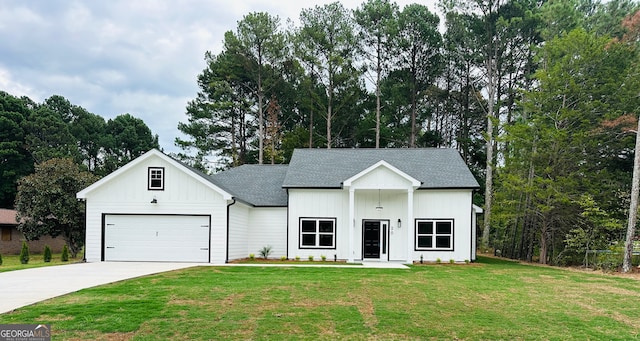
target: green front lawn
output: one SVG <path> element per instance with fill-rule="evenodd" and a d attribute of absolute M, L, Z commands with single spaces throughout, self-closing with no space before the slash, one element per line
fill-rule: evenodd
<path fill-rule="evenodd" d="M 640 281 L 597 273 L 586 273 L 483 258 L 479 264 L 414 266 L 409 270 L 386 269 L 295 267 L 198 267 L 135 279 L 85 290 L 1 315 L 0 323 L 51 323 L 55 340 L 64 339 L 244 339 L 272 340 L 287 339 L 329 340 L 342 339 L 387 339 L 542 340 L 624 340 L 640 338 Z"/>
<path fill-rule="evenodd" d="M 58 265 L 68 264 L 77 262 L 82 259 L 81 254 L 79 254 L 79 258 L 69 258 L 69 262 L 61 262 L 61 253 L 56 254 L 52 254 L 51 262 L 44 262 L 43 254 L 31 254 L 28 264 L 21 264 L 19 255 L 2 255 L 3 262 L 0 266 L 0 272 L 4 272 L 9 271 L 25 269 L 38 267 Z"/>

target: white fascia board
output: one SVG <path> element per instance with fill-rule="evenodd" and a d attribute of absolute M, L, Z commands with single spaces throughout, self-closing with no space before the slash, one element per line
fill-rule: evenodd
<path fill-rule="evenodd" d="M 225 200 L 232 200 L 232 195 L 219 187 L 208 181 L 207 181 L 197 174 L 177 161 L 156 149 L 152 149 L 135 159 L 89 186 L 82 190 L 76 194 L 77 199 L 86 199 L 87 195 L 91 192 L 107 183 L 111 180 L 149 158 L 153 156 L 156 156 L 172 164 L 177 168 L 190 175 L 195 179 L 204 185 L 212 189 L 222 195 Z"/>
<path fill-rule="evenodd" d="M 413 188 L 416 189 L 421 186 L 421 182 L 412 177 L 404 172 L 398 169 L 384 160 L 382 160 L 344 181 L 343 182 L 343 188 L 347 189 L 351 187 L 352 183 L 362 177 L 371 172 L 379 167 L 385 167 L 410 182 Z"/>

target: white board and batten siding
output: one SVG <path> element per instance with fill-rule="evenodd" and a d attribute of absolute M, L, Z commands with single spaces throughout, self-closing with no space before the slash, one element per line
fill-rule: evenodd
<path fill-rule="evenodd" d="M 408 195 L 407 190 L 397 189 L 380 190 L 380 197 L 377 190 L 365 189 L 355 189 L 354 209 L 354 260 L 362 260 L 362 225 L 365 220 L 389 221 L 388 242 L 389 261 L 406 261 L 408 248 L 410 248 L 413 260 L 417 262 L 422 254 L 424 261 L 436 261 L 439 257 L 444 263 L 452 259 L 458 262 L 474 259 L 470 252 L 472 224 L 472 191 L 468 189 L 452 189 L 436 190 L 432 189 L 414 190 L 413 195 L 413 218 L 407 222 L 407 207 Z M 347 259 L 349 247 L 348 242 L 349 214 L 348 210 L 349 191 L 340 189 L 289 189 L 289 257 L 299 256 L 304 260 L 310 255 L 317 259 L 322 255 L 332 258 L 334 254 L 340 259 Z M 453 250 L 439 251 L 415 251 L 415 230 L 416 219 L 437 219 L 454 220 Z M 336 218 L 336 249 L 307 249 L 299 247 L 299 218 Z M 411 232 L 411 240 L 408 240 L 408 228 Z M 382 210 L 376 210 L 376 206 L 383 206 Z M 398 219 L 402 221 L 398 228 Z"/>
<path fill-rule="evenodd" d="M 424 261 L 435 262 L 438 258 L 443 262 L 448 262 L 452 259 L 457 262 L 461 262 L 474 259 L 472 252 L 472 237 L 471 233 L 475 226 L 472 226 L 472 190 L 466 189 L 445 189 L 441 190 L 433 189 L 427 190 L 418 190 L 414 192 L 414 220 L 412 228 L 415 230 L 415 219 L 436 219 L 453 220 L 453 251 L 415 251 L 414 247 L 413 259 L 417 261 L 423 256 Z"/>
<path fill-rule="evenodd" d="M 287 256 L 286 236 L 287 232 L 287 207 L 253 207 L 249 213 L 249 228 L 248 253 L 254 253 L 258 258 L 260 249 L 266 246 L 271 246 L 271 253 L 269 257 L 278 259 L 283 256 Z"/>
<path fill-rule="evenodd" d="M 249 212 L 251 208 L 244 203 L 235 201 L 229 208 L 229 231 L 228 254 L 229 260 L 240 259 L 248 257 L 248 250 L 247 245 L 249 236 Z"/>
<path fill-rule="evenodd" d="M 86 245 L 86 257 L 89 262 L 101 261 L 105 251 L 102 244 L 103 238 L 102 233 L 104 220 L 114 214 L 136 216 L 149 216 L 152 224 L 155 216 L 168 216 L 172 215 L 191 216 L 206 216 L 210 221 L 210 263 L 224 263 L 226 258 L 226 207 L 227 201 L 221 193 L 207 186 L 196 177 L 165 158 L 153 154 L 131 167 L 125 168 L 112 177 L 108 179 L 108 185 L 95 187 L 84 193 L 87 204 L 86 209 L 87 226 Z M 148 167 L 164 167 L 164 190 L 148 190 Z M 181 231 L 179 226 L 174 224 L 177 233 L 190 233 L 190 231 Z M 131 230 L 131 236 L 135 236 L 137 232 Z M 158 203 L 150 203 L 155 198 Z M 150 223 L 144 221 L 143 226 Z M 190 240 L 189 236 L 183 239 Z"/>
<path fill-rule="evenodd" d="M 233 260 L 247 258 L 251 253 L 260 258 L 260 250 L 266 246 L 271 246 L 272 250 L 269 257 L 278 259 L 282 256 L 286 256 L 287 211 L 286 207 L 252 207 L 240 202 L 236 202 L 229 207 L 229 260 Z"/>
<path fill-rule="evenodd" d="M 349 204 L 348 191 L 337 189 L 289 189 L 289 208 L 288 225 L 289 233 L 288 238 L 289 258 L 294 258 L 297 256 L 304 260 L 311 256 L 318 260 L 323 255 L 332 260 L 335 254 L 338 259 L 347 259 L 349 247 L 348 242 L 349 237 L 348 230 Z M 336 249 L 308 249 L 299 247 L 300 225 L 300 218 L 336 218 Z"/>

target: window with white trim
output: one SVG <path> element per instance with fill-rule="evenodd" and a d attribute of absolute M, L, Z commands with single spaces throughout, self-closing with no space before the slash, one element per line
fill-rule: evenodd
<path fill-rule="evenodd" d="M 336 231 L 336 218 L 300 218 L 300 231 L 299 244 L 300 248 L 312 248 L 331 249 L 335 249 Z"/>
<path fill-rule="evenodd" d="M 164 190 L 164 168 L 160 167 L 149 167 L 148 170 L 148 190 Z"/>
<path fill-rule="evenodd" d="M 454 225 L 452 219 L 417 219 L 415 229 L 416 233 L 415 240 L 415 250 L 453 250 Z"/>

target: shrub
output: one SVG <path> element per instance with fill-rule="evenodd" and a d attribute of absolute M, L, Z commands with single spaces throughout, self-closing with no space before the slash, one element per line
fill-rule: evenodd
<path fill-rule="evenodd" d="M 23 241 L 22 248 L 20 254 L 20 260 L 21 264 L 28 264 L 29 260 L 29 249 L 27 243 Z"/>
<path fill-rule="evenodd" d="M 622 246 L 612 246 L 607 251 L 603 253 L 598 255 L 596 262 L 596 267 L 604 272 L 608 272 L 615 271 L 622 266 L 623 261 L 624 251 Z"/>
<path fill-rule="evenodd" d="M 249 258 L 251 261 L 255 260 L 255 254 L 251 253 L 249 254 Z"/>
<path fill-rule="evenodd" d="M 48 245 L 45 245 L 43 257 L 44 257 L 44 262 L 51 262 L 52 257 L 51 250 Z"/>
<path fill-rule="evenodd" d="M 314 260 L 314 256 L 313 255 L 309 255 L 308 258 L 309 261 L 313 261 Z"/>
<path fill-rule="evenodd" d="M 469 264 L 471 262 L 467 259 L 464 260 L 465 264 Z"/>
<path fill-rule="evenodd" d="M 300 256 L 295 256 L 295 260 L 298 261 L 300 260 Z"/>
<path fill-rule="evenodd" d="M 261 256 L 263 259 L 267 259 L 270 254 L 271 254 L 272 250 L 272 246 L 268 245 L 269 246 L 265 246 L 259 251 Z"/>
<path fill-rule="evenodd" d="M 439 258 L 437 258 L 436 261 L 436 263 L 439 263 L 437 264 L 441 263 L 441 259 Z"/>
<path fill-rule="evenodd" d="M 69 251 L 67 245 L 65 244 L 62 250 L 61 260 L 64 262 L 70 261 L 69 260 Z"/>
<path fill-rule="evenodd" d="M 2 258 L 2 256 L 0 253 L 0 264 L 1 266 L 3 262 Z"/>
<path fill-rule="evenodd" d="M 287 257 L 285 256 L 281 256 L 281 261 L 286 261 L 287 259 Z"/>
<path fill-rule="evenodd" d="M 449 262 L 450 264 L 454 264 L 455 262 L 455 260 L 454 259 L 450 259 Z"/>
<path fill-rule="evenodd" d="M 321 257 L 322 261 L 326 261 L 326 256 L 325 255 L 321 255 Z"/>

